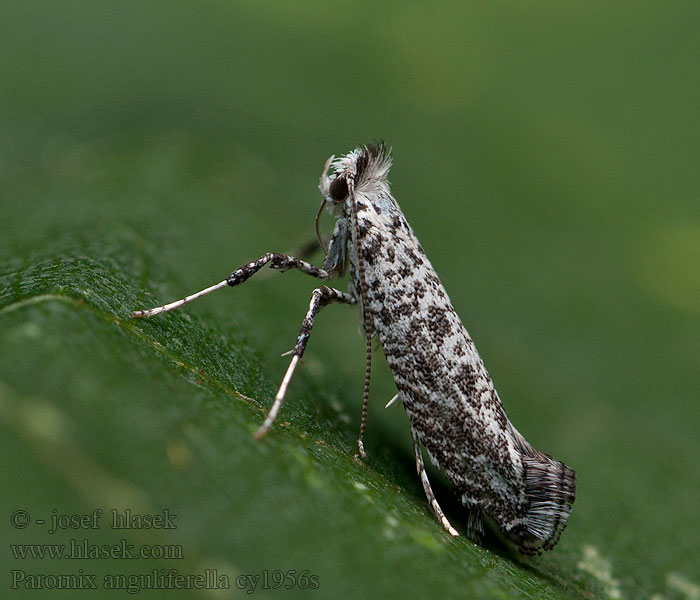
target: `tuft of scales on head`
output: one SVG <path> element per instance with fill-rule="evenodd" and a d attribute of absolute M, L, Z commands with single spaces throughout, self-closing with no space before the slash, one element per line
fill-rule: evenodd
<path fill-rule="evenodd" d="M 336 177 L 352 177 L 355 182 L 355 188 L 358 192 L 365 186 L 374 182 L 381 181 L 386 182 L 388 172 L 392 164 L 390 149 L 386 148 L 383 142 L 375 144 L 370 144 L 356 149 L 332 162 L 333 169 Z"/>

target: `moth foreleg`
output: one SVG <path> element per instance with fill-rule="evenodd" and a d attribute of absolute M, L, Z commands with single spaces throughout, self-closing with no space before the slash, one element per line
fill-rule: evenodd
<path fill-rule="evenodd" d="M 456 537 L 460 535 L 452 526 L 444 514 L 436 499 L 430 484 L 425 467 L 419 443 L 418 437 L 412 425 L 411 426 L 411 433 L 413 440 L 417 471 L 420 478 L 428 501 L 434 513 L 445 529 L 451 535 Z"/>
<path fill-rule="evenodd" d="M 229 286 L 233 287 L 244 282 L 263 267 L 269 263 L 271 268 L 284 272 L 294 268 L 319 279 L 328 280 L 335 274 L 317 267 L 312 264 L 289 255 L 270 252 L 258 259 L 248 263 L 237 269 L 225 280 L 186 297 L 171 303 L 149 309 L 133 311 L 132 316 L 137 317 L 149 317 L 176 309 L 188 303 L 223 287 Z"/>
<path fill-rule="evenodd" d="M 314 323 L 315 316 L 322 307 L 334 302 L 340 302 L 350 304 L 356 303 L 356 299 L 349 294 L 326 286 L 321 286 L 313 291 L 309 307 L 300 330 L 295 347 L 291 353 L 292 358 L 272 405 L 264 421 L 255 434 L 256 439 L 262 438 L 268 431 L 274 422 L 284 400 L 288 386 L 297 364 L 302 357 Z"/>

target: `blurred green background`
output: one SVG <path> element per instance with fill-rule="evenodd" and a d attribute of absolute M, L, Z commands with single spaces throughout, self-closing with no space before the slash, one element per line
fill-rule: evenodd
<path fill-rule="evenodd" d="M 256 596 L 547 598 L 700 598 L 700 450 L 698 394 L 700 387 L 700 3 L 486 3 L 213 1 L 198 2 L 3 2 L 0 32 L 0 389 L 3 598 L 78 597 L 75 590 L 31 590 L 32 575 L 90 573 L 102 589 L 105 576 L 212 572 L 229 577 L 230 589 L 140 591 L 143 598 L 243 598 L 252 588 L 241 576 L 259 575 Z M 401 408 L 382 409 L 395 390 L 380 351 L 376 352 L 365 464 L 354 462 L 364 361 L 357 309 L 333 305 L 322 313 L 277 425 L 262 444 L 251 440 L 288 363 L 278 355 L 292 347 L 315 282 L 297 273 L 270 274 L 147 323 L 130 320 L 130 310 L 172 300 L 223 279 L 231 270 L 267 251 L 295 251 L 312 239 L 318 177 L 327 157 L 382 137 L 393 149 L 392 188 L 480 350 L 514 424 L 535 445 L 578 470 L 578 497 L 562 540 L 551 554 L 527 560 L 492 542 L 483 547 L 447 537 L 430 513 L 415 473 L 406 418 Z M 93 544 L 180 545 L 183 559 L 81 560 L 19 558 L 8 544 L 64 544 L 75 538 Z M 47 531 L 52 515 L 89 514 L 97 508 L 176 513 L 177 530 L 111 530 L 106 514 L 99 529 Z M 465 532 L 466 515 L 434 473 L 436 491 L 453 524 Z M 10 514 L 25 509 L 32 520 L 24 530 L 11 526 Z M 294 589 L 274 589 L 277 573 L 292 571 Z M 302 572 L 317 577 L 319 589 L 303 589 Z"/>

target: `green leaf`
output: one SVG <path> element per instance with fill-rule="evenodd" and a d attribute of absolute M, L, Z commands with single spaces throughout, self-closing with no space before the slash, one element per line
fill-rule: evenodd
<path fill-rule="evenodd" d="M 237 576 L 272 576 L 291 569 L 319 577 L 319 590 L 255 590 L 258 596 L 557 598 L 696 599 L 700 596 L 699 435 L 700 239 L 697 105 L 700 98 L 700 3 L 448 3 L 230 1 L 117 3 L 64 1 L 59 3 L 5 2 L 0 25 L 0 438 L 3 597 L 76 597 L 76 590 L 12 588 L 12 569 L 29 575 L 94 574 L 102 585 L 104 575 L 198 574 L 210 568 L 230 577 L 231 589 L 217 597 L 248 596 L 236 586 Z M 373 366 L 366 463 L 355 462 L 364 359 L 357 309 L 341 305 L 323 309 L 274 430 L 259 444 L 252 438 L 284 373 L 314 282 L 298 274 L 263 272 L 237 290 L 224 290 L 168 315 L 136 322 L 130 310 L 167 302 L 222 280 L 232 269 L 267 252 L 294 250 L 313 238 L 318 176 L 327 157 L 382 137 L 393 147 L 392 188 L 484 359 L 511 420 L 534 446 L 563 460 L 578 472 L 577 498 L 566 532 L 553 552 L 527 560 L 490 541 L 483 547 L 448 538 L 430 513 L 415 471 L 406 416 L 400 408 L 382 409 L 396 387 L 378 350 Z M 9 544 L 63 544 L 72 539 L 100 544 L 180 544 L 183 558 L 66 560 L 18 558 Z M 112 508 L 177 514 L 175 530 L 112 530 L 107 521 Z M 431 474 L 438 498 L 456 528 L 465 531 L 465 512 L 438 474 Z M 89 515 L 105 509 L 99 528 L 47 531 L 54 515 Z M 150 597 L 215 597 L 214 590 L 142 590 Z M 11 525 L 11 515 L 24 509 L 32 520 L 26 528 Z"/>
<path fill-rule="evenodd" d="M 92 544 L 177 545 L 185 558 L 171 561 L 73 561 L 70 572 L 96 573 L 100 582 L 115 572 L 144 575 L 154 569 L 177 569 L 181 574 L 211 571 L 228 577 L 232 588 L 240 575 L 293 570 L 317 576 L 321 590 L 344 590 L 347 597 L 462 593 L 472 597 L 544 598 L 577 597 L 555 572 L 533 561 L 477 546 L 464 537 L 453 541 L 430 513 L 417 483 L 411 482 L 412 456 L 396 449 L 360 465 L 352 441 L 355 431 L 339 414 L 322 413 L 325 396 L 308 384 L 302 395 L 296 387 L 269 437 L 258 443 L 251 438 L 274 392 L 244 336 L 181 311 L 148 320 L 130 319 L 131 310 L 158 302 L 153 294 L 140 292 L 142 265 L 156 262 L 149 244 L 130 231 L 102 231 L 94 238 L 52 240 L 49 251 L 32 253 L 29 260 L 2 275 L 1 337 L 4 356 L 0 399 L 5 457 L 14 457 L 6 466 L 5 480 L 12 480 L 12 495 L 3 500 L 3 515 L 22 508 L 34 519 L 28 528 L 9 531 L 9 543 L 62 543 L 86 539 Z M 174 513 L 177 529 L 113 530 L 110 525 L 112 509 L 140 514 Z M 64 529 L 48 534 L 52 515 L 92 515 L 95 509 L 104 510 L 99 529 Z M 32 574 L 55 572 L 54 562 L 30 562 Z M 398 461 L 404 475 L 396 478 L 386 460 Z M 46 527 L 34 524 L 39 517 L 47 521 Z M 407 490 L 396 481 L 409 481 Z"/>

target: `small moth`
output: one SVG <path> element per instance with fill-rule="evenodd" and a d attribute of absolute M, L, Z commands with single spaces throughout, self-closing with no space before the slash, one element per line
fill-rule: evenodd
<path fill-rule="evenodd" d="M 561 535 L 575 499 L 575 471 L 531 446 L 510 422 L 482 360 L 408 222 L 391 193 L 387 179 L 392 160 L 384 144 L 363 146 L 339 158 L 328 158 L 319 185 L 323 200 L 316 218 L 316 233 L 326 254 L 322 269 L 292 256 L 272 252 L 233 271 L 226 280 L 170 304 L 132 313 L 136 317 L 148 317 L 177 308 L 222 287 L 240 285 L 266 265 L 283 272 L 295 268 L 325 282 L 348 272 L 348 293 L 323 285 L 314 290 L 289 365 L 270 410 L 255 436 L 263 437 L 275 421 L 295 369 L 304 352 L 318 310 L 331 303 L 360 304 L 366 336 L 366 370 L 358 453 L 365 458 L 363 440 L 366 424 L 373 334 L 378 335 L 398 390 L 398 395 L 409 417 L 417 470 L 430 506 L 448 533 L 458 535 L 441 509 L 432 490 L 422 458 L 421 445 L 425 447 L 433 464 L 444 472 L 469 513 L 467 524 L 469 536 L 479 540 L 487 523 L 522 552 L 531 555 L 553 548 Z M 324 208 L 337 220 L 327 247 L 319 234 L 319 218 Z"/>

